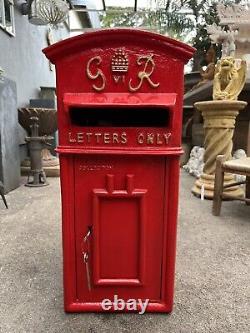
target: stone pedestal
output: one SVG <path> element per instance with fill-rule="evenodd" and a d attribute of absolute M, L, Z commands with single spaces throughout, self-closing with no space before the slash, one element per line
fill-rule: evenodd
<path fill-rule="evenodd" d="M 234 132 L 236 116 L 238 115 L 239 111 L 244 109 L 247 103 L 243 101 L 231 100 L 217 100 L 213 101 L 195 102 L 195 107 L 201 112 L 204 119 L 205 142 L 204 143 L 205 152 L 204 157 L 204 168 L 201 177 L 196 181 L 192 191 L 197 196 L 201 197 L 201 189 L 204 184 L 204 197 L 212 200 L 214 191 L 214 183 L 216 163 L 216 159 L 217 155 L 225 155 L 227 160 L 231 159 L 233 145 L 232 140 Z M 244 196 L 243 190 L 240 187 L 236 186 L 225 190 L 236 196 Z M 234 176 L 231 174 L 226 174 L 224 181 L 225 185 L 234 182 Z"/>

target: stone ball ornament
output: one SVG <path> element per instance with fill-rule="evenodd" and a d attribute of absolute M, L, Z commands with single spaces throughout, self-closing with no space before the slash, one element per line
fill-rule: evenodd
<path fill-rule="evenodd" d="M 39 0 L 37 4 L 37 8 L 38 14 L 43 21 L 48 24 L 55 25 L 56 25 L 65 21 L 67 17 L 69 10 L 69 6 L 67 2 L 62 0 Z"/>

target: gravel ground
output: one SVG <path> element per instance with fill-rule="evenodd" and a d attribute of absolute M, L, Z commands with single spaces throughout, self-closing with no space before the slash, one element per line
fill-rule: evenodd
<path fill-rule="evenodd" d="M 60 196 L 59 179 L 49 179 L 51 185 L 40 189 L 21 187 L 6 196 L 10 207 L 7 212 L 0 199 L 0 333 L 85 332 L 95 333 L 104 332 L 125 332 L 208 333 L 250 333 L 250 281 L 249 277 L 250 269 L 250 207 L 241 202 L 223 202 L 221 217 L 213 217 L 211 213 L 211 201 L 202 201 L 194 197 L 190 192 L 194 179 L 182 171 L 181 184 L 176 275 L 175 302 L 174 310 L 171 315 L 155 314 L 65 314 L 63 310 Z"/>

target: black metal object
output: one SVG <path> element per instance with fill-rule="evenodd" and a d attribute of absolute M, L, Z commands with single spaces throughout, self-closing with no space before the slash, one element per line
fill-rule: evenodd
<path fill-rule="evenodd" d="M 2 182 L 0 180 L 0 194 L 5 205 L 6 209 L 8 209 L 7 201 L 6 200 L 4 194 L 4 187 Z"/>
<path fill-rule="evenodd" d="M 137 9 L 137 0 L 135 0 L 134 3 L 134 10 L 136 13 Z"/>
<path fill-rule="evenodd" d="M 39 136 L 39 117 L 31 117 L 31 126 L 30 124 L 31 132 L 31 136 L 25 139 L 28 144 L 29 149 L 30 153 L 30 157 L 31 169 L 29 173 L 27 182 L 24 186 L 33 187 L 38 187 L 45 186 L 49 185 L 47 181 L 45 173 L 42 166 L 42 159 L 41 155 L 42 149 L 51 147 L 51 143 L 46 142 L 55 139 L 51 136 Z M 34 178 L 30 181 L 31 176 Z"/>

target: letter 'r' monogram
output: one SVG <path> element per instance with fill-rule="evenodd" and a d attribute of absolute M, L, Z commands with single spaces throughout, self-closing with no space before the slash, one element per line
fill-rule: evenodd
<path fill-rule="evenodd" d="M 138 65 L 142 65 L 145 60 L 145 62 L 143 70 L 138 73 L 138 77 L 140 80 L 139 84 L 135 87 L 132 87 L 131 83 L 132 79 L 130 79 L 129 84 L 129 90 L 133 92 L 134 92 L 140 89 L 143 83 L 144 79 L 148 81 L 148 82 L 152 88 L 156 88 L 161 84 L 159 83 L 155 83 L 151 80 L 150 76 L 151 76 L 153 72 L 155 67 L 155 63 L 153 59 L 154 54 L 149 54 L 151 55 L 143 55 L 138 57 L 137 62 Z M 147 68 L 151 65 L 151 69 Z"/>

